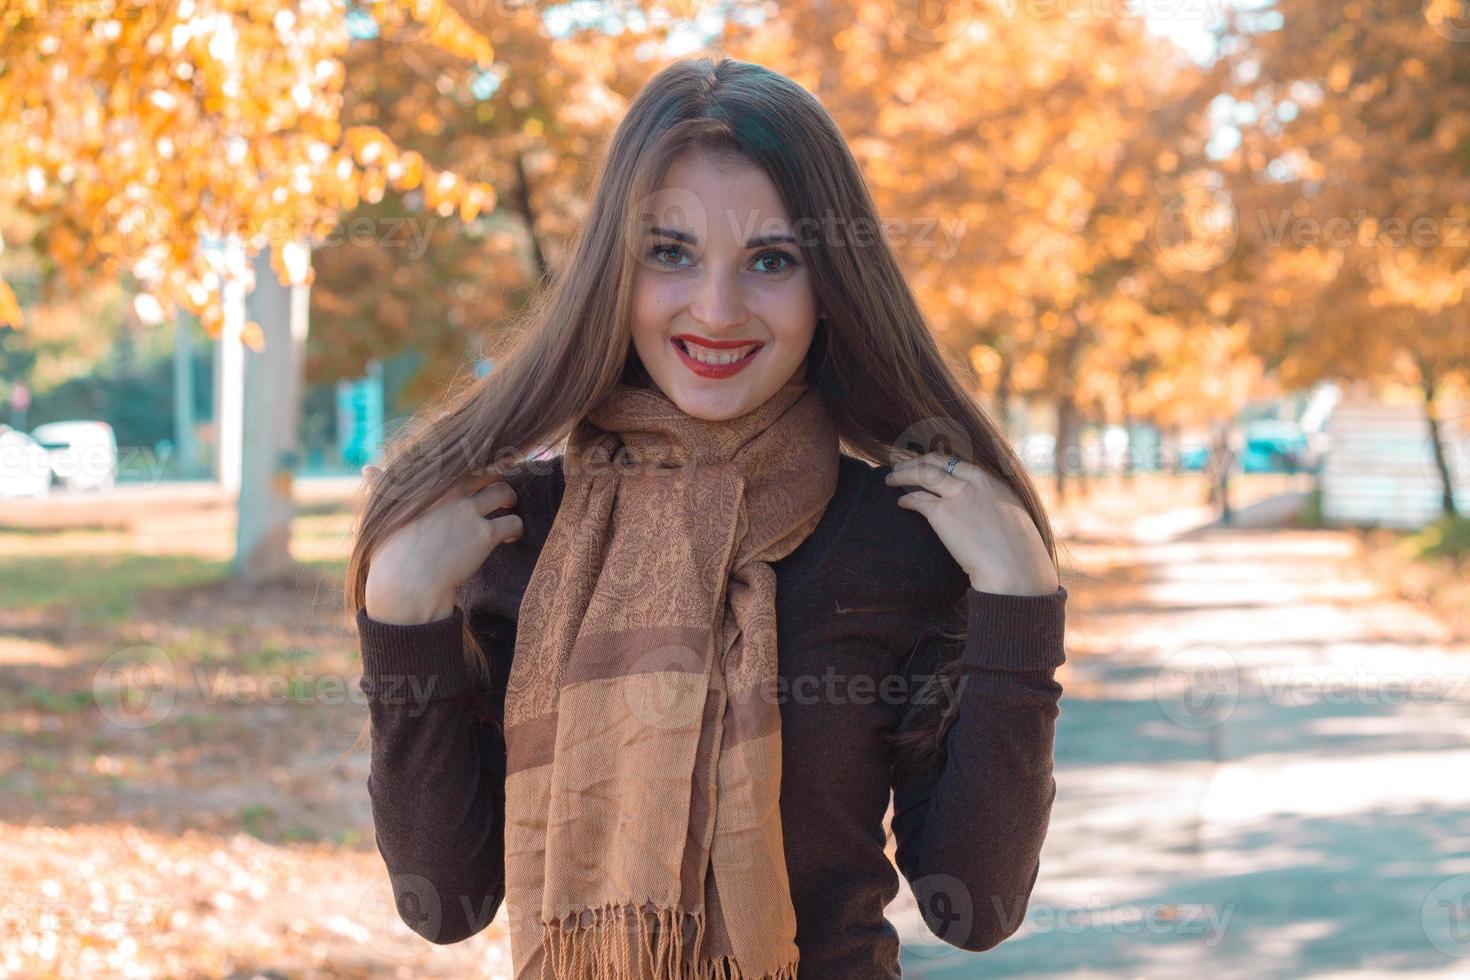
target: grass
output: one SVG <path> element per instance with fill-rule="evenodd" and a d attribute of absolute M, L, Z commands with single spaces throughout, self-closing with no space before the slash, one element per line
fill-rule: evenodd
<path fill-rule="evenodd" d="M 1417 531 L 1409 532 L 1379 528 L 1358 530 L 1366 550 L 1368 568 L 1392 593 L 1436 610 L 1461 640 L 1470 643 L 1470 517 L 1451 517 L 1445 516 Z"/>
<path fill-rule="evenodd" d="M 183 787 L 194 783 L 285 794 L 286 805 L 223 813 L 203 792 L 184 823 L 208 828 L 218 816 L 266 840 L 320 841 L 334 823 L 301 818 L 294 796 L 311 796 L 322 777 L 314 770 L 303 786 L 266 788 L 261 773 L 308 752 L 326 756 L 361 720 L 327 695 L 355 680 L 351 635 L 328 628 L 339 614 L 340 592 L 331 593 L 345 570 L 340 544 L 346 513 L 324 508 L 298 520 L 292 546 L 302 568 L 295 581 L 251 589 L 230 583 L 233 516 L 154 510 L 123 529 L 77 527 L 23 530 L 0 527 L 0 753 L 13 752 L 39 784 L 10 786 L 12 799 L 46 797 L 46 813 L 59 821 L 101 815 L 111 807 L 108 773 L 88 770 L 77 776 L 57 770 L 57 758 L 114 756 L 137 768 L 144 783 Z M 144 733 L 118 731 L 97 708 L 96 666 L 113 652 L 140 644 L 164 651 L 179 672 L 178 701 L 167 721 Z M 195 751 L 187 746 L 209 746 L 181 767 L 159 761 Z M 38 630 L 48 638 L 45 643 L 5 642 Z"/>
<path fill-rule="evenodd" d="M 1457 565 L 1465 561 L 1470 554 L 1470 516 L 1451 517 L 1446 515 L 1409 538 L 1407 544 L 1414 556 L 1423 559 L 1446 559 Z"/>
<path fill-rule="evenodd" d="M 64 607 L 78 618 L 93 623 L 111 623 L 128 619 L 133 611 L 135 597 L 142 590 L 180 588 L 218 580 L 228 575 L 228 563 L 189 555 L 166 555 L 98 552 L 26 557 L 10 555 L 0 559 L 0 579 L 7 583 L 0 595 L 0 609 L 45 609 Z"/>
<path fill-rule="evenodd" d="M 1302 507 L 1295 517 L 1291 526 L 1302 529 L 1321 529 L 1325 527 L 1323 512 L 1323 495 L 1320 486 L 1316 486 L 1309 491 Z"/>
<path fill-rule="evenodd" d="M 1368 567 L 1396 595 L 1435 607 L 1459 634 L 1470 639 L 1470 553 L 1470 516 L 1442 516 L 1420 530 L 1410 532 L 1367 526 L 1354 527 L 1370 557 Z M 1314 488 L 1291 526 L 1301 529 L 1324 529 L 1321 488 Z"/>
<path fill-rule="evenodd" d="M 24 691 L 24 696 L 31 706 L 43 712 L 65 715 L 79 713 L 88 709 L 95 702 L 92 691 L 84 690 L 56 691 L 37 685 L 31 685 Z"/>
<path fill-rule="evenodd" d="M 51 882 L 48 903 L 88 912 L 79 925 L 74 916 L 0 916 L 0 951 L 33 951 L 17 960 L 24 975 L 63 976 L 90 965 L 116 976 L 135 958 L 168 976 L 222 975 L 226 959 L 248 973 L 314 972 L 340 977 L 397 970 L 425 976 L 469 976 L 482 964 L 483 951 L 445 951 L 432 969 L 402 960 L 398 946 L 362 962 L 360 934 L 386 925 L 367 898 L 384 885 L 367 811 L 367 752 L 344 753 L 367 719 L 366 707 L 351 698 L 360 667 L 354 632 L 341 610 L 345 515 L 322 507 L 298 520 L 291 547 L 303 570 L 290 581 L 254 587 L 229 580 L 234 538 L 233 514 L 153 506 L 111 526 L 0 531 L 0 819 L 9 847 L 0 849 L 0 877 Z M 109 720 L 94 695 L 100 666 L 118 651 L 137 646 L 162 650 L 177 668 L 176 698 L 167 717 L 144 729 Z M 245 926 L 220 939 L 208 926 L 222 908 Z M 295 891 L 280 886 L 298 878 L 324 886 Z M 138 887 L 155 894 L 139 913 Z M 311 949 L 311 966 L 301 963 L 300 949 Z"/>
<path fill-rule="evenodd" d="M 257 646 L 246 649 L 240 656 L 238 670 L 246 674 L 257 675 L 269 674 L 279 668 L 312 660 L 316 655 L 313 651 L 292 647 L 285 647 L 268 641 Z"/>

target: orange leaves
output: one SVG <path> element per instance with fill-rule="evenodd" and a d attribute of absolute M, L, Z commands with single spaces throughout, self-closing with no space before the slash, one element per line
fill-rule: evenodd
<path fill-rule="evenodd" d="M 1371 379 L 1391 376 L 1394 356 L 1432 359 L 1443 373 L 1462 372 L 1470 359 L 1470 332 L 1458 325 L 1459 345 L 1435 345 L 1426 338 L 1455 336 L 1443 328 L 1461 315 L 1470 277 L 1464 258 L 1470 234 L 1470 181 L 1462 150 L 1470 130 L 1470 89 L 1459 69 L 1469 36 L 1452 0 L 1405 4 L 1384 0 L 1354 0 L 1350 29 L 1339 26 L 1337 6 L 1317 0 L 1280 0 L 1283 28 L 1261 37 L 1245 37 L 1237 58 L 1252 63 L 1252 84 L 1237 96 L 1244 102 L 1281 105 L 1281 110 L 1243 121 L 1238 186 L 1261 198 L 1242 227 L 1251 232 L 1257 344 L 1294 370 L 1297 382 L 1324 376 Z M 1272 159 L 1271 181 L 1259 178 Z"/>
<path fill-rule="evenodd" d="M 446 207 L 452 212 L 458 200 L 457 189 L 457 180 L 453 174 L 448 172 L 441 172 L 424 182 L 425 204 L 429 209 L 443 213 Z"/>
<path fill-rule="evenodd" d="M 473 217 L 496 202 L 491 187 L 435 169 L 417 152 L 402 150 L 379 129 L 342 125 L 344 58 L 350 42 L 341 4 L 270 0 L 194 0 L 186 5 L 128 2 L 137 22 L 87 16 L 72 4 L 10 23 L 0 44 L 0 199 L 47 216 L 44 246 L 68 278 L 129 275 L 167 311 L 179 306 L 200 315 L 210 332 L 218 332 L 222 275 L 203 258 L 203 249 L 233 237 L 251 249 L 319 238 L 332 229 L 342 211 L 381 198 L 388 189 L 432 193 L 440 214 Z M 494 52 L 487 39 L 437 0 L 380 0 L 366 5 L 385 25 L 384 38 L 395 32 L 479 64 L 489 64 Z"/>
<path fill-rule="evenodd" d="M 399 192 L 422 188 L 426 207 L 446 217 L 458 212 L 466 222 L 485 209 L 492 208 L 496 199 L 494 189 L 486 183 L 464 181 L 452 172 L 431 167 L 418 152 L 400 150 L 381 130 L 371 126 L 356 126 L 347 131 L 345 140 L 362 170 L 360 179 L 353 191 L 370 202 L 380 201 L 388 186 Z"/>
<path fill-rule="evenodd" d="M 265 341 L 263 331 L 260 325 L 252 320 L 247 320 L 241 325 L 240 338 L 242 343 L 257 353 L 263 351 Z"/>
<path fill-rule="evenodd" d="M 390 165 L 388 169 L 390 177 L 396 181 L 396 186 L 403 190 L 411 190 L 417 188 L 423 182 L 424 164 L 423 156 L 415 152 L 408 152 L 401 155 L 394 165 Z"/>
<path fill-rule="evenodd" d="M 469 186 L 461 196 L 459 207 L 459 217 L 462 222 L 471 222 L 479 213 L 493 209 L 496 200 L 494 190 L 489 185 L 477 183 Z"/>
<path fill-rule="evenodd" d="M 362 5 L 380 26 L 385 39 L 392 41 L 422 40 L 458 58 L 483 66 L 491 64 L 495 57 L 494 47 L 490 40 L 443 0 L 367 0 Z"/>
<path fill-rule="evenodd" d="M 16 297 L 11 287 L 0 279 L 0 325 L 18 329 L 23 328 L 23 315 Z"/>

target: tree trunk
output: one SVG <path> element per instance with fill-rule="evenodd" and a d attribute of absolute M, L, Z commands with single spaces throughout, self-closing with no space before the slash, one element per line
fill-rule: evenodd
<path fill-rule="evenodd" d="M 258 253 L 253 261 L 257 283 L 249 298 L 250 317 L 260 328 L 265 341 L 262 350 L 246 352 L 244 411 L 252 423 L 247 427 L 242 458 L 236 548 L 232 571 L 238 578 L 255 583 L 275 582 L 291 575 L 297 569 L 290 553 L 291 524 L 295 509 L 291 484 L 297 464 L 303 354 L 308 324 L 309 286 L 283 286 L 270 266 L 269 248 Z"/>
<path fill-rule="evenodd" d="M 535 216 L 532 205 L 529 178 L 525 167 L 523 154 L 517 152 L 513 159 L 516 178 L 513 199 L 526 228 L 538 281 L 547 276 L 549 268 L 537 231 Z"/>
<path fill-rule="evenodd" d="M 1227 424 L 1216 429 L 1206 464 L 1206 473 L 1210 486 L 1209 501 L 1219 505 L 1221 522 L 1227 526 L 1233 523 L 1233 511 L 1230 498 L 1230 479 L 1235 460 L 1234 451 L 1230 444 L 1229 428 Z"/>
<path fill-rule="evenodd" d="M 1058 397 L 1054 455 L 1054 477 L 1057 502 L 1065 501 L 1067 468 L 1071 459 L 1071 448 L 1075 432 L 1075 406 L 1072 394 L 1068 391 Z"/>
<path fill-rule="evenodd" d="M 176 316 L 173 349 L 173 396 L 174 452 L 180 477 L 192 477 L 196 475 L 197 451 L 195 432 L 193 369 L 194 335 L 194 317 L 181 309 Z"/>
<path fill-rule="evenodd" d="M 998 344 L 999 360 L 997 375 L 995 399 L 996 421 L 1009 438 L 1014 439 L 1016 433 L 1012 432 L 1009 403 L 1011 396 L 1011 359 L 1006 351 Z"/>
<path fill-rule="evenodd" d="M 1423 386 L 1425 410 L 1432 450 L 1436 469 L 1441 481 L 1442 492 L 1441 501 L 1441 509 L 1444 516 L 1452 518 L 1458 516 L 1454 493 L 1454 479 L 1448 463 L 1448 455 L 1445 448 L 1443 427 L 1436 411 L 1435 404 L 1437 378 L 1430 372 L 1424 371 L 1421 365 L 1424 382 Z"/>
<path fill-rule="evenodd" d="M 1123 461 L 1122 475 L 1125 486 L 1133 486 L 1136 472 L 1134 434 L 1135 420 L 1131 413 L 1125 410 L 1123 418 L 1123 427 L 1125 435 L 1125 453 Z"/>
<path fill-rule="evenodd" d="M 1076 482 L 1080 496 L 1085 499 L 1090 497 L 1092 490 L 1091 476 L 1086 455 L 1082 445 L 1082 433 L 1090 425 L 1096 428 L 1096 422 L 1092 416 L 1074 412 L 1074 423 L 1071 428 L 1070 437 L 1074 443 L 1069 449 L 1075 448 L 1074 457 L 1077 461 L 1076 474 Z"/>
<path fill-rule="evenodd" d="M 245 317 L 244 283 L 236 274 L 227 274 L 222 283 L 223 320 L 220 334 L 214 349 L 214 416 L 215 448 L 214 471 L 216 481 L 227 494 L 236 494 L 240 489 L 243 428 L 243 387 L 244 351 L 241 339 L 241 332 Z M 231 242 L 224 245 L 228 267 L 233 270 L 244 262 L 239 243 Z"/>

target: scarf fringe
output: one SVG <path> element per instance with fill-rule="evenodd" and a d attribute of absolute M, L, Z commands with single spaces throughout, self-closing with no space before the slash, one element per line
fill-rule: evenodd
<path fill-rule="evenodd" d="M 543 931 L 543 959 L 542 980 L 626 980 L 648 976 L 655 980 L 797 980 L 797 960 L 781 966 L 776 971 L 758 978 L 744 974 L 733 957 L 725 956 L 689 963 L 685 957 L 685 928 L 689 919 L 694 921 L 693 951 L 700 949 L 705 931 L 704 913 L 689 914 L 678 908 L 661 908 L 649 913 L 627 905 L 610 905 L 591 909 L 593 920 L 590 926 L 578 926 L 583 913 L 545 924 Z M 636 938 L 630 935 L 629 918 L 637 916 Z M 652 935 L 655 924 L 658 928 L 657 943 Z"/>

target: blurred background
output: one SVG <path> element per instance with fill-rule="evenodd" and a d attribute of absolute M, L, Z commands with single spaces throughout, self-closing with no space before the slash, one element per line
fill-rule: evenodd
<path fill-rule="evenodd" d="M 819 97 L 847 136 L 938 339 L 973 370 L 974 395 L 999 419 L 1045 491 L 1068 555 L 1068 657 L 1057 745 L 1058 795 L 1037 887 L 1013 938 L 981 955 L 937 943 L 903 887 L 887 914 L 902 930 L 906 976 L 1470 976 L 1470 77 L 1470 5 L 1460 0 L 812 0 L 808 2 L 435 0 L 0 0 L 0 881 L 0 977 L 509 977 L 504 919 L 456 947 L 432 947 L 401 924 L 372 838 L 355 631 L 340 609 L 352 494 L 388 436 L 456 377 L 495 370 L 486 348 L 564 254 L 605 140 L 644 81 L 675 57 L 721 51 L 786 73 Z"/>

